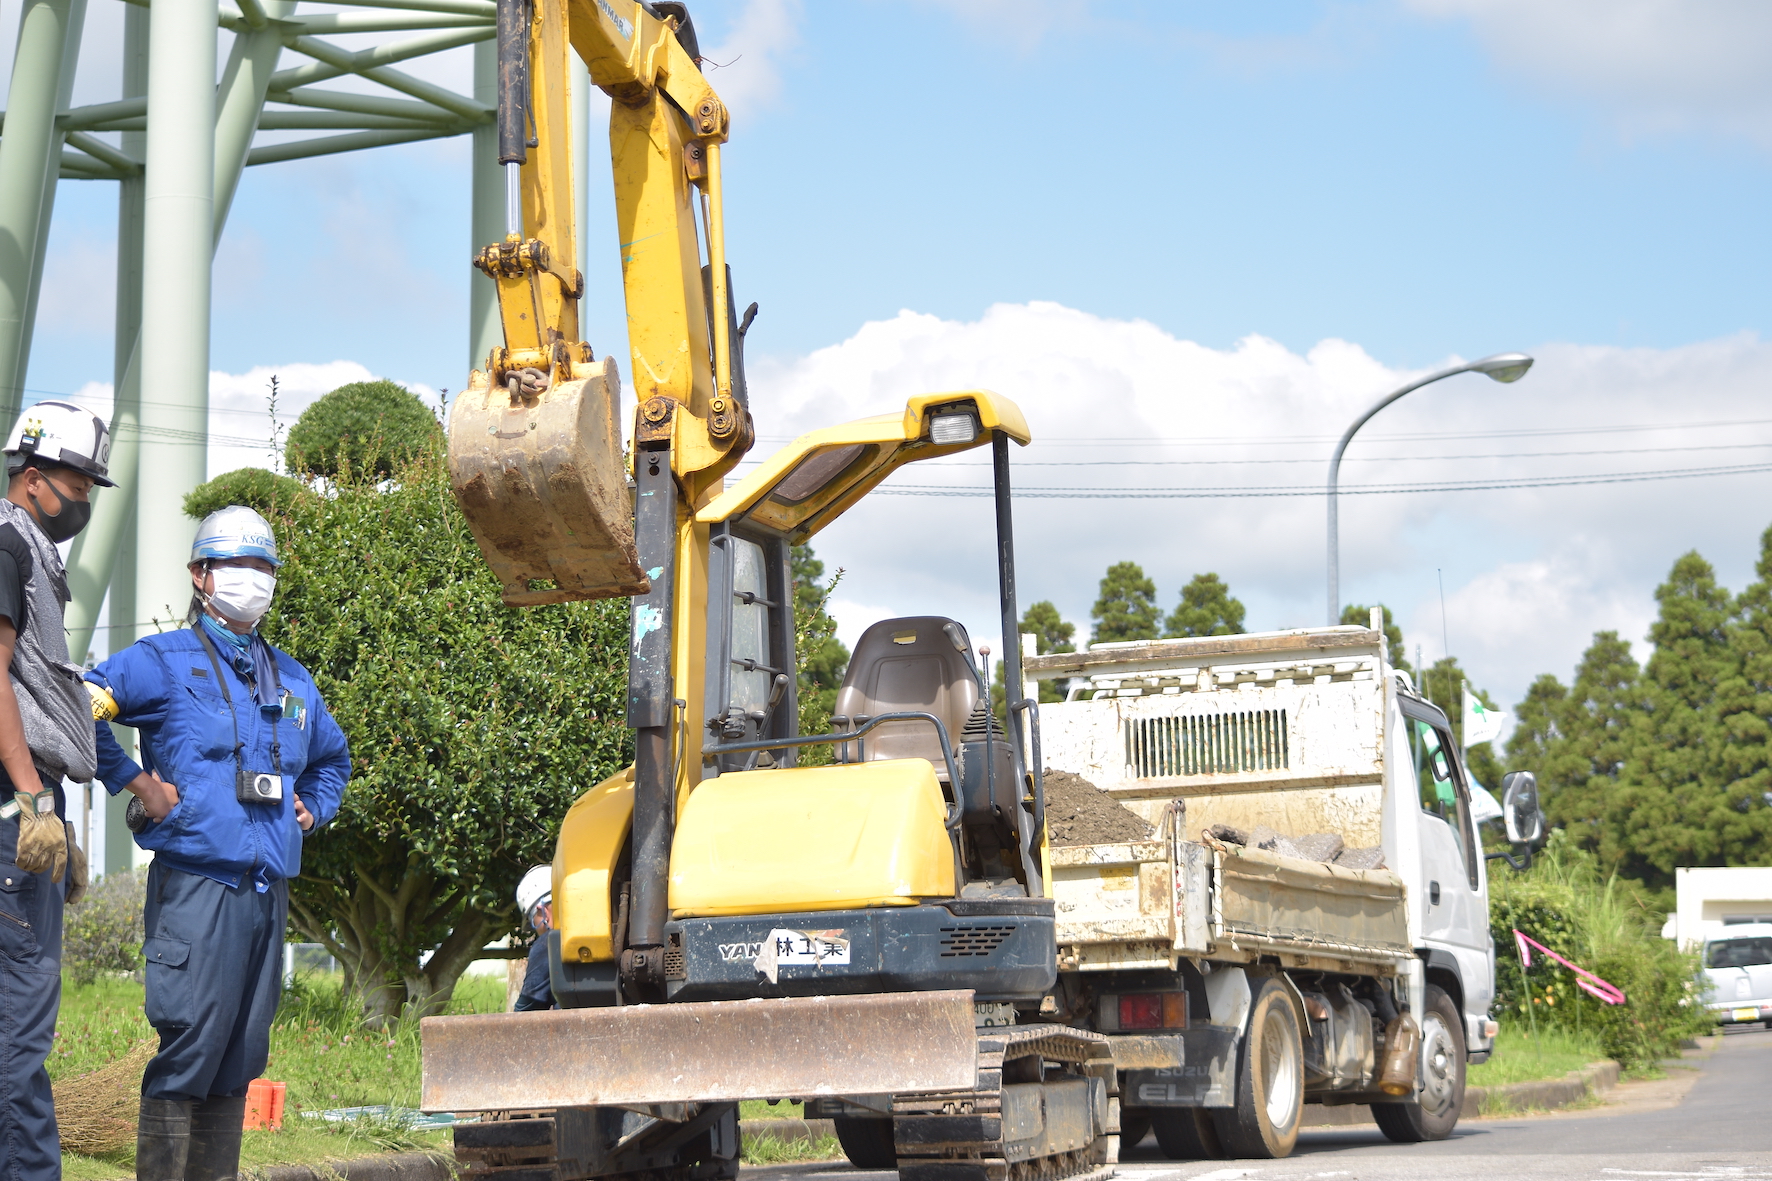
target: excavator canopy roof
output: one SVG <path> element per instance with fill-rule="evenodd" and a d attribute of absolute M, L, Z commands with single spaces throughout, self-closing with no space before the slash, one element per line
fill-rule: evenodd
<path fill-rule="evenodd" d="M 788 535 L 799 544 L 829 524 L 903 465 L 988 445 L 994 431 L 1001 431 L 1024 446 L 1032 440 L 1025 419 L 1016 403 L 987 390 L 921 394 L 910 399 L 903 413 L 880 415 L 806 433 L 765 461 L 760 468 L 707 504 L 696 516 L 703 523 L 748 520 Z"/>

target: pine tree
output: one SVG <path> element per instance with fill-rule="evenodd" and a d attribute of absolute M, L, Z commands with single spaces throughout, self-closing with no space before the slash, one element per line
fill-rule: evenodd
<path fill-rule="evenodd" d="M 1019 632 L 1035 634 L 1036 639 L 1036 652 L 1041 654 L 1074 652 L 1075 627 L 1064 620 L 1053 602 L 1043 600 L 1032 604 L 1024 613 L 1019 626 Z M 1064 700 L 1065 695 L 1064 682 L 1057 680 L 1039 681 L 1039 700 L 1042 704 Z"/>
<path fill-rule="evenodd" d="M 1391 608 L 1382 605 L 1382 622 L 1387 644 L 1387 659 L 1392 668 L 1413 674 L 1413 667 L 1406 659 L 1403 634 L 1399 626 L 1394 623 Z M 1351 604 L 1343 608 L 1340 622 L 1344 625 L 1369 626 L 1371 607 Z"/>
<path fill-rule="evenodd" d="M 1139 565 L 1129 560 L 1110 566 L 1100 583 L 1099 596 L 1090 613 L 1095 624 L 1091 642 L 1102 643 L 1157 639 L 1160 616 L 1154 582 L 1147 577 Z"/>
<path fill-rule="evenodd" d="M 1622 777 L 1644 739 L 1648 702 L 1639 667 L 1627 643 L 1614 631 L 1597 632 L 1581 660 L 1572 684 L 1555 713 L 1555 737 L 1544 744 L 1541 763 L 1524 767 L 1538 773 L 1541 796 L 1550 823 L 1568 830 L 1580 845 L 1600 853 L 1605 860 L 1615 864 L 1621 852 L 1616 835 L 1606 823 Z"/>
<path fill-rule="evenodd" d="M 1720 746 L 1718 762 L 1723 791 L 1710 810 L 1719 844 L 1718 863 L 1728 865 L 1764 865 L 1772 858 L 1772 531 L 1770 527 L 1762 536 L 1762 547 L 1756 570 L 1759 579 L 1745 590 L 1737 602 L 1737 616 L 1728 634 L 1734 674 L 1719 687 L 1717 709 Z"/>
<path fill-rule="evenodd" d="M 1216 573 L 1197 574 L 1183 589 L 1178 606 L 1168 617 L 1164 634 L 1168 637 L 1191 637 L 1236 634 L 1244 632 L 1245 607 L 1241 602 L 1230 595 L 1229 588 Z"/>
<path fill-rule="evenodd" d="M 1718 585 L 1712 567 L 1694 550 L 1677 560 L 1666 582 L 1655 592 L 1661 612 L 1649 635 L 1656 649 L 1644 669 L 1648 711 L 1640 742 L 1632 743 L 1619 790 L 1608 800 L 1606 843 L 1615 842 L 1617 864 L 1624 873 L 1657 887 L 1669 885 L 1676 866 L 1719 864 L 1725 856 L 1720 831 L 1728 808 L 1717 692 L 1727 682 L 1740 675 L 1728 625 L 1734 606 L 1729 590 Z"/>

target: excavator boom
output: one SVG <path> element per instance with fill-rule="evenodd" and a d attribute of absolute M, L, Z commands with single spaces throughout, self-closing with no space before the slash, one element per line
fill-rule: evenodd
<path fill-rule="evenodd" d="M 578 307 L 586 286 L 579 270 L 571 153 L 571 53 L 585 60 L 592 82 L 612 96 L 610 138 L 634 386 L 649 425 L 663 424 L 671 442 L 672 472 L 694 508 L 715 494 L 752 439 L 735 352 L 723 233 L 720 149 L 728 130 L 727 110 L 697 67 L 692 26 L 681 4 L 619 4 L 595 0 L 499 0 L 500 162 L 515 173 L 507 237 L 478 251 L 474 265 L 497 284 L 504 340 L 474 373 L 450 415 L 450 463 L 457 497 L 510 606 L 636 595 L 650 586 L 636 547 L 621 444 L 619 370 L 581 338 Z"/>

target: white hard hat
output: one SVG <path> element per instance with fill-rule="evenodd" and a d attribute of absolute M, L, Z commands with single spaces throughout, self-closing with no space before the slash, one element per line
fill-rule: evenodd
<path fill-rule="evenodd" d="M 95 484 L 107 487 L 115 486 L 108 476 L 110 432 L 104 420 L 92 412 L 66 402 L 44 401 L 25 409 L 11 431 L 4 448 L 9 475 L 17 473 L 34 459 L 69 468 L 92 478 Z"/>
<path fill-rule="evenodd" d="M 552 870 L 551 865 L 538 865 L 526 872 L 517 887 L 516 899 L 520 913 L 526 920 L 535 907 L 543 903 L 551 902 Z"/>
<path fill-rule="evenodd" d="M 269 523 L 256 511 L 246 506 L 231 505 L 209 514 L 200 524 L 194 538 L 189 564 L 215 559 L 249 557 L 265 559 L 274 567 L 282 565 L 278 557 L 276 537 Z"/>

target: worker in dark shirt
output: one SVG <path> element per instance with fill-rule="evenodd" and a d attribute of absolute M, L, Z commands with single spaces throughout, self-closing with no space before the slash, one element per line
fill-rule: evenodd
<path fill-rule="evenodd" d="M 48 1181 L 61 1177 L 61 1157 L 50 1083 L 45 1067 L 59 1011 L 63 906 L 77 899 L 85 884 L 85 862 L 66 819 L 63 779 L 89 780 L 96 766 L 91 700 L 69 658 L 63 616 L 69 588 L 57 544 L 77 535 L 90 518 L 89 492 L 95 485 L 112 486 L 107 474 L 109 431 L 102 418 L 65 402 L 42 402 L 25 410 L 5 443 L 8 488 L 0 506 L 0 663 L 7 671 L 0 679 L 0 1172 L 7 1181 Z"/>
<path fill-rule="evenodd" d="M 551 987 L 547 934 L 551 928 L 552 868 L 546 864 L 534 867 L 525 874 L 517 889 L 517 902 L 524 919 L 536 933 L 530 946 L 522 989 L 513 1007 L 517 1012 L 556 1008 Z"/>

